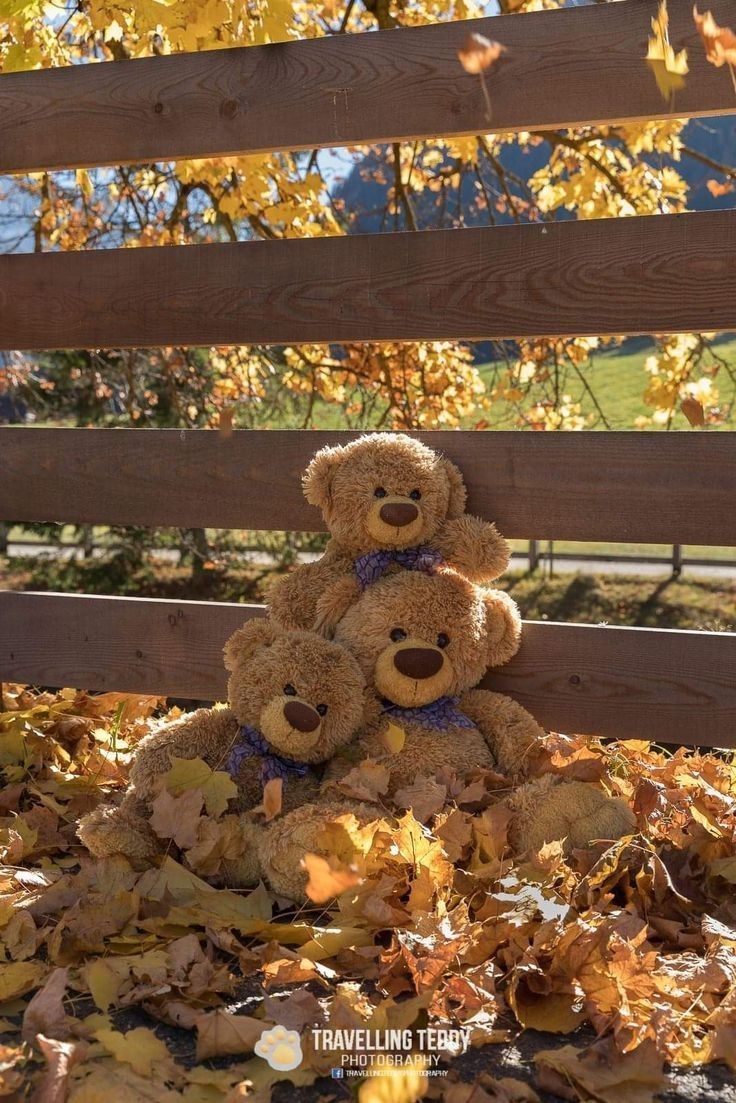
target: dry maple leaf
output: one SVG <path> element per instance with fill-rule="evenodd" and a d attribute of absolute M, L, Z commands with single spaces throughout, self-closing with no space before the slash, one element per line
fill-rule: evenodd
<path fill-rule="evenodd" d="M 232 1014 L 218 1009 L 198 1017 L 194 1024 L 197 1030 L 197 1058 L 201 1061 L 216 1057 L 241 1054 L 251 1052 L 264 1030 L 269 1024 L 259 1019 L 244 1015 Z"/>
<path fill-rule="evenodd" d="M 71 1021 L 67 1016 L 63 1004 L 68 978 L 68 968 L 58 968 L 51 973 L 43 987 L 33 996 L 24 1013 L 22 1031 L 22 1039 L 32 1044 L 39 1033 L 59 1039 L 68 1037 L 70 1030 L 69 1025 Z"/>
<path fill-rule="evenodd" d="M 653 72 L 659 89 L 664 100 L 671 103 L 675 92 L 685 86 L 685 76 L 689 71 L 686 48 L 675 53 L 669 39 L 669 17 L 666 0 L 661 1 L 656 18 L 651 19 L 652 35 L 648 40 L 648 49 L 646 60 Z"/>
<path fill-rule="evenodd" d="M 182 792 L 180 796 L 174 796 L 166 789 L 162 789 L 151 805 L 150 825 L 156 834 L 162 839 L 173 839 L 177 846 L 183 849 L 194 846 L 197 842 L 199 819 L 204 803 L 204 798 L 201 789 L 193 789 Z"/>
<path fill-rule="evenodd" d="M 704 47 L 707 60 L 716 67 L 728 65 L 735 92 L 736 90 L 736 72 L 734 68 L 736 64 L 736 35 L 729 27 L 722 27 L 717 24 L 710 10 L 700 14 L 696 5 L 693 9 L 693 18 Z"/>

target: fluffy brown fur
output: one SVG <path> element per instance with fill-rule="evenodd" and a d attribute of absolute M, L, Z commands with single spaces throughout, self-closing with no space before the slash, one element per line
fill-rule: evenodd
<path fill-rule="evenodd" d="M 286 628 L 316 628 L 328 635 L 351 604 L 358 600 L 361 592 L 354 571 L 354 559 L 376 549 L 399 550 L 420 545 L 436 549 L 451 568 L 475 582 L 489 582 L 501 575 L 509 562 L 509 547 L 493 525 L 465 513 L 466 491 L 457 466 L 416 440 L 402 434 L 372 434 L 344 446 L 322 449 L 313 459 L 303 479 L 306 499 L 321 510 L 331 536 L 326 552 L 318 562 L 301 566 L 274 585 L 270 597 L 271 616 Z M 397 508 L 402 524 L 394 523 Z"/>
<path fill-rule="evenodd" d="M 508 697 L 473 687 L 489 667 L 507 661 L 520 646 L 520 621 L 515 605 L 507 595 L 479 589 L 447 569 L 434 576 L 404 572 L 384 579 L 369 588 L 338 625 L 335 639 L 355 653 L 374 696 L 369 701 L 361 744 L 365 756 L 379 759 L 390 770 L 390 794 L 448 766 L 460 774 L 477 767 L 495 768 L 507 774 L 515 789 L 509 800 L 514 813 L 509 836 L 516 852 L 536 850 L 545 842 L 563 838 L 567 852 L 597 839 L 617 838 L 633 829 L 634 819 L 628 807 L 592 784 L 560 781 L 551 775 L 528 780 L 540 758 L 545 733 L 525 709 Z M 333 802 L 314 805 L 281 819 L 260 841 L 259 852 L 263 872 L 281 893 L 302 899 L 305 882 L 296 858 L 309 851 L 327 855 L 319 835 L 327 818 L 354 807 Z M 445 696 L 459 696 L 459 708 L 476 726 L 470 729 L 455 723 L 442 730 L 390 710 L 389 702 L 406 709 L 426 706 Z M 383 737 L 389 721 L 403 729 L 406 739 L 399 753 L 387 754 Z M 337 756 L 328 767 L 330 779 L 337 779 L 350 767 Z M 367 820 L 376 814 L 363 811 L 358 817 Z"/>
<path fill-rule="evenodd" d="M 309 632 L 285 632 L 266 620 L 252 620 L 232 636 L 225 647 L 225 663 L 230 672 L 228 689 L 229 708 L 201 709 L 146 737 L 138 747 L 130 776 L 130 787 L 120 807 L 101 807 L 81 822 L 78 834 L 90 851 L 99 857 L 120 851 L 136 861 L 150 861 L 162 848 L 149 824 L 150 804 L 159 791 L 162 776 L 171 768 L 173 758 L 202 758 L 212 769 L 224 769 L 243 724 L 260 730 L 274 754 L 318 767 L 356 735 L 363 716 L 365 682 L 356 661 L 345 649 Z M 262 802 L 261 755 L 245 757 L 234 779 L 238 786 L 238 797 L 231 802 L 230 812 L 246 812 Z M 286 812 L 316 798 L 320 790 L 320 772 L 313 770 L 303 778 L 288 777 L 283 784 L 283 808 Z M 302 705 L 313 727 L 306 732 L 289 720 L 295 703 Z"/>

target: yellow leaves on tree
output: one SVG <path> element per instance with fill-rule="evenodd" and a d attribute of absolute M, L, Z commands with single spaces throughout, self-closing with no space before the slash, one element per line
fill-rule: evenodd
<path fill-rule="evenodd" d="M 652 35 L 649 39 L 646 60 L 653 72 L 659 89 L 663 99 L 671 105 L 674 101 L 674 93 L 685 86 L 685 76 L 689 71 L 686 48 L 676 53 L 669 40 L 669 16 L 666 0 L 661 0 L 657 16 L 652 19 Z"/>

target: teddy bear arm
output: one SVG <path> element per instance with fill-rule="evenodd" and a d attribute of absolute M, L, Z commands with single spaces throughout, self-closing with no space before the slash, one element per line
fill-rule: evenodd
<path fill-rule="evenodd" d="M 527 710 L 512 698 L 486 690 L 475 689 L 468 692 L 461 698 L 460 707 L 477 726 L 493 754 L 500 769 L 514 779 L 522 778 L 532 774 L 544 747 L 545 732 Z"/>
<path fill-rule="evenodd" d="M 323 594 L 352 571 L 352 560 L 344 556 L 330 555 L 314 563 L 302 564 L 290 573 L 277 580 L 270 589 L 268 599 L 270 615 L 279 626 L 286 630 L 312 630 L 318 617 L 318 604 Z"/>
<path fill-rule="evenodd" d="M 189 759 L 199 757 L 214 769 L 225 769 L 228 755 L 238 736 L 239 725 L 231 710 L 227 709 L 200 709 L 182 719 L 178 720 L 145 738 L 139 745 L 130 774 L 130 782 L 138 798 L 149 802 L 157 793 L 160 776 L 170 771 L 173 757 Z"/>
<path fill-rule="evenodd" d="M 316 614 L 313 628 L 320 634 L 328 638 L 332 637 L 338 624 L 350 607 L 358 601 L 361 593 L 361 589 L 353 572 L 342 576 L 333 584 L 327 587 L 320 596 L 316 605 Z"/>
<path fill-rule="evenodd" d="M 508 566 L 510 557 L 509 545 L 493 524 L 470 515 L 465 514 L 457 518 L 445 520 L 437 533 L 434 543 L 449 566 L 474 583 L 490 582 L 502 575 Z"/>

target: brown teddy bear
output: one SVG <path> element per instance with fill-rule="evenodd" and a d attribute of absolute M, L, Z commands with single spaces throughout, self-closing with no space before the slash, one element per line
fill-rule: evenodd
<path fill-rule="evenodd" d="M 490 582 L 504 573 L 509 561 L 509 546 L 493 525 L 465 513 L 466 492 L 462 477 L 455 465 L 420 442 L 403 434 L 372 434 L 358 439 L 345 446 L 324 448 L 315 455 L 303 478 L 306 500 L 320 508 L 331 535 L 326 551 L 319 561 L 301 566 L 275 584 L 270 595 L 270 615 L 285 628 L 316 629 L 328 634 L 365 589 L 388 572 L 403 569 L 431 573 L 444 563 L 475 583 Z"/>
<path fill-rule="evenodd" d="M 285 812 L 317 798 L 320 791 L 321 765 L 357 735 L 363 717 L 365 682 L 356 660 L 343 647 L 307 632 L 285 632 L 271 622 L 254 618 L 232 636 L 224 647 L 225 664 L 230 672 L 227 708 L 200 709 L 148 736 L 138 746 L 130 775 L 130 787 L 119 807 L 99 807 L 81 822 L 78 833 L 83 843 L 96 857 L 119 852 L 140 863 L 152 862 L 162 851 L 162 843 L 150 826 L 151 803 L 160 790 L 161 778 L 172 767 L 172 758 L 200 758 L 213 769 L 230 771 L 239 793 L 229 802 L 229 812 L 245 813 L 262 803 L 264 783 L 277 776 L 283 779 L 282 808 Z M 230 870 L 231 878 L 258 880 L 256 858 L 246 850 L 240 869 Z"/>
<path fill-rule="evenodd" d="M 390 771 L 389 794 L 449 766 L 460 775 L 475 767 L 501 770 L 515 788 L 509 800 L 514 813 L 510 831 L 511 844 L 518 853 L 539 849 L 545 842 L 564 838 L 566 850 L 586 846 L 594 839 L 618 838 L 634 829 L 634 817 L 626 805 L 590 783 L 560 780 L 549 773 L 528 781 L 543 762 L 544 732 L 530 714 L 511 698 L 475 687 L 488 668 L 504 663 L 517 651 L 520 640 L 520 618 L 514 602 L 499 591 L 484 591 L 447 569 L 434 576 L 406 572 L 385 578 L 366 590 L 337 626 L 335 640 L 354 652 L 371 688 L 361 743 L 364 756 L 379 758 Z M 305 875 L 300 869 L 300 857 L 306 852 L 326 853 L 320 840 L 325 821 L 344 811 L 357 811 L 353 804 L 332 800 L 313 804 L 275 822 L 259 841 L 259 864 L 275 891 L 297 899 L 304 895 Z M 401 751 L 387 754 L 385 734 L 389 722 L 406 734 Z M 346 770 L 337 755 L 327 770 L 335 778 Z M 362 809 L 361 819 L 378 817 Z"/>

